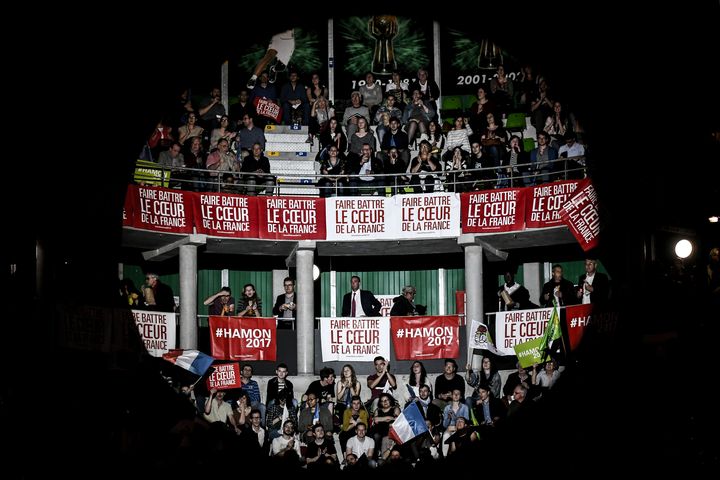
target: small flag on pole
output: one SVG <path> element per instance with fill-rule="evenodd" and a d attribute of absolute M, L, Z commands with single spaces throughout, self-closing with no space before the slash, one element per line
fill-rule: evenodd
<path fill-rule="evenodd" d="M 391 425 L 388 436 L 398 444 L 403 444 L 421 434 L 428 432 L 428 429 L 425 420 L 416 403 L 412 401 L 394 421 Z"/>
<path fill-rule="evenodd" d="M 214 361 L 214 358 L 196 350 L 190 350 L 174 349 L 163 355 L 164 359 L 169 361 L 177 366 L 189 371 L 202 377 L 210 367 Z"/>
<path fill-rule="evenodd" d="M 472 322 L 472 334 L 469 340 L 469 349 L 483 349 L 488 351 L 497 355 L 504 355 L 506 354 L 496 349 L 487 326 L 483 323 L 473 319 Z"/>

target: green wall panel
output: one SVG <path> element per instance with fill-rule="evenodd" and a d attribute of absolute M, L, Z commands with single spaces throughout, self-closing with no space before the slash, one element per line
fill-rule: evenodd
<path fill-rule="evenodd" d="M 321 303 L 321 312 L 320 316 L 325 317 L 330 317 L 330 272 L 321 272 L 320 283 L 321 281 Z"/>
<path fill-rule="evenodd" d="M 141 267 L 134 265 L 123 264 L 124 278 L 128 278 L 132 280 L 135 286 L 139 291 L 145 280 L 144 281 L 145 276 Z"/>

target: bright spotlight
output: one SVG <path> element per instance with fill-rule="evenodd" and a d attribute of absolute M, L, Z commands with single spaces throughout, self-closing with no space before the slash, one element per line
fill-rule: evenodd
<path fill-rule="evenodd" d="M 710 223 L 718 223 L 719 217 L 717 216 L 712 216 L 708 218 L 708 219 Z"/>
<path fill-rule="evenodd" d="M 690 256 L 691 252 L 692 254 L 693 247 L 691 242 L 685 239 L 682 239 L 676 243 L 675 248 L 675 253 L 679 258 L 684 259 Z"/>
<path fill-rule="evenodd" d="M 318 266 L 314 265 L 313 266 L 313 280 L 316 281 L 320 276 L 320 270 Z"/>

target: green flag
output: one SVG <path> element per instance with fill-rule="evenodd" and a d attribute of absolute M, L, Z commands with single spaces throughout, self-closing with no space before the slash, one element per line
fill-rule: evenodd
<path fill-rule="evenodd" d="M 549 320 L 540 344 L 540 352 L 544 355 L 544 360 L 548 359 L 546 354 L 554 341 L 562 337 L 557 301 L 553 298 L 553 309 L 550 320 Z"/>

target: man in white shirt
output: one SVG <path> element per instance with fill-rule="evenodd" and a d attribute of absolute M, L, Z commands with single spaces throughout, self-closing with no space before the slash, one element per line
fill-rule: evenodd
<path fill-rule="evenodd" d="M 593 304 L 603 306 L 606 304 L 609 298 L 609 279 L 606 275 L 597 271 L 597 259 L 585 259 L 585 271 L 587 272 L 579 277 L 577 296 L 581 300 L 582 304 Z"/>
<path fill-rule="evenodd" d="M 372 458 L 374 454 L 375 443 L 373 439 L 366 436 L 366 432 L 367 426 L 361 422 L 356 425 L 356 435 L 349 440 L 347 444 L 345 453 L 346 455 L 353 454 L 360 458 L 364 453 L 368 460 L 368 465 L 372 468 L 376 467 L 376 463 Z"/>
<path fill-rule="evenodd" d="M 272 442 L 270 453 L 271 456 L 284 455 L 293 449 L 297 454 L 299 458 L 301 454 L 300 449 L 300 441 L 296 438 L 294 428 L 293 422 L 287 419 L 283 425 L 283 434 L 279 437 L 275 438 Z"/>

